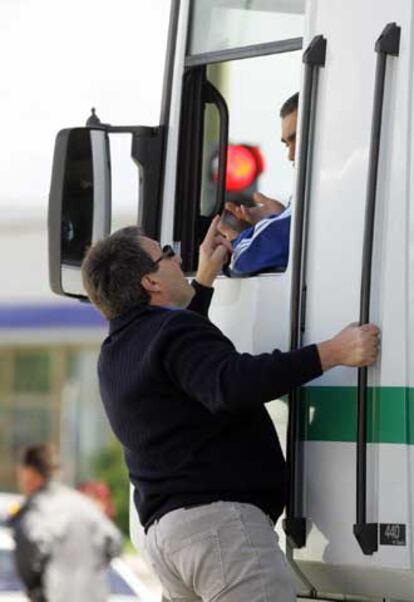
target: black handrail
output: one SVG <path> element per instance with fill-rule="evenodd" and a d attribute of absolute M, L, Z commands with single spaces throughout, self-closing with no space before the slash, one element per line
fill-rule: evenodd
<path fill-rule="evenodd" d="M 227 157 L 229 122 L 229 115 L 227 105 L 224 98 L 215 86 L 214 86 L 207 80 L 205 83 L 205 101 L 216 106 L 219 113 L 220 124 L 219 135 L 219 147 L 218 151 L 219 159 L 216 202 L 212 212 L 213 215 L 219 213 L 224 209 L 226 186 Z"/>
<path fill-rule="evenodd" d="M 305 277 L 307 230 L 307 216 L 309 204 L 310 180 L 310 169 L 312 150 L 312 133 L 315 117 L 318 70 L 325 65 L 326 49 L 326 39 L 320 35 L 313 38 L 303 55 L 303 61 L 305 65 L 304 84 L 301 94 L 301 129 L 296 194 L 295 202 L 296 206 L 295 225 L 293 242 L 290 347 L 293 351 L 301 346 L 304 323 L 305 299 L 306 290 Z M 299 451 L 300 429 L 300 389 L 295 389 L 289 393 L 289 409 L 287 455 L 287 461 L 289 477 L 288 498 L 285 520 L 283 526 L 291 548 L 302 548 L 306 542 L 306 519 L 303 515 L 301 503 L 302 462 Z"/>
<path fill-rule="evenodd" d="M 400 34 L 401 28 L 394 23 L 390 23 L 385 28 L 375 44 L 377 59 L 371 134 L 365 219 L 360 298 L 360 325 L 369 323 L 372 264 L 378 170 L 381 136 L 381 132 L 387 55 L 398 56 L 399 52 Z M 359 368 L 358 373 L 358 401 L 357 446 L 356 473 L 356 523 L 353 528 L 354 534 L 364 554 L 369 556 L 378 550 L 378 523 L 368 523 L 366 510 L 367 500 L 367 461 L 366 457 L 367 441 L 367 368 Z"/>

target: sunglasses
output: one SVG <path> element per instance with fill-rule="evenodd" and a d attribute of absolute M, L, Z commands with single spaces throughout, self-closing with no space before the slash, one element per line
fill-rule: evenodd
<path fill-rule="evenodd" d="M 160 257 L 158 259 L 154 260 L 154 265 L 158 265 L 161 261 L 165 259 L 169 259 L 175 256 L 176 254 L 174 250 L 171 245 L 166 245 L 161 249 L 162 253 Z"/>

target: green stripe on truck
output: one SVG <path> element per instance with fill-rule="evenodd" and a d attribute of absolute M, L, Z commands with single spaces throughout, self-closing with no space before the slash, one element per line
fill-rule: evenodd
<path fill-rule="evenodd" d="M 307 387 L 302 389 L 302 415 L 301 434 L 303 440 L 314 441 L 332 441 L 355 442 L 357 425 L 357 387 Z M 368 389 L 368 443 L 387 443 L 414 444 L 414 389 L 403 387 L 380 387 Z"/>

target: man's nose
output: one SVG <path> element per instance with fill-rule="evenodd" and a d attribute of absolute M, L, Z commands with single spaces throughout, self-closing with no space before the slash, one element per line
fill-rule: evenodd
<path fill-rule="evenodd" d="M 182 258 L 180 254 L 176 253 L 173 258 L 178 264 L 179 265 L 181 266 L 182 262 Z"/>

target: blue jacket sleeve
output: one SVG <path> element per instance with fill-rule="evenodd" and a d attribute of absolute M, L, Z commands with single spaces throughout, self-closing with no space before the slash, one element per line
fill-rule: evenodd
<path fill-rule="evenodd" d="M 253 228 L 247 229 L 238 236 L 233 243 L 233 256 L 230 268 L 230 273 L 235 276 L 253 274 L 267 269 L 286 268 L 288 262 L 289 250 L 289 239 L 291 218 L 290 215 L 271 217 L 263 220 Z"/>

